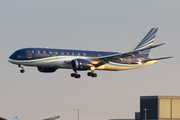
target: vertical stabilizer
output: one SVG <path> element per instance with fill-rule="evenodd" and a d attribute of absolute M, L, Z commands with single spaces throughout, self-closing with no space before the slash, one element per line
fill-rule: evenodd
<path fill-rule="evenodd" d="M 152 46 L 157 32 L 158 30 L 158 28 L 152 28 L 149 32 L 141 41 L 132 51 L 135 50 L 146 48 Z M 148 56 L 150 52 L 150 48 L 149 50 L 142 51 L 142 52 L 138 54 L 144 57 L 148 57 Z"/>

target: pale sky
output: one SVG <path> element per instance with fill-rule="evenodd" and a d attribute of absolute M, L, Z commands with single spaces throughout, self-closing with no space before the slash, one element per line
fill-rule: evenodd
<path fill-rule="evenodd" d="M 16 116 L 21 120 L 38 120 L 42 118 L 51 117 L 56 115 L 60 115 L 62 120 L 77 120 L 77 111 L 73 110 L 75 108 L 80 108 L 80 120 L 107 120 L 111 118 L 126 118 L 135 117 L 135 112 L 140 111 L 140 96 L 157 95 L 165 95 L 180 96 L 180 65 L 179 61 L 180 43 L 180 1 L 174 0 L 153 0 L 149 1 L 139 0 L 91 0 L 87 1 L 83 0 L 55 0 L 51 1 L 43 0 L 19 0 L 13 1 L 1 0 L 0 5 L 0 40 L 1 60 L 0 64 L 1 68 L 0 91 L 0 116 L 7 118 L 12 118 Z M 83 72 L 78 72 L 83 76 L 79 79 L 70 78 L 70 74 L 74 71 L 60 69 L 51 74 L 46 74 L 38 72 L 37 68 L 33 67 L 25 67 L 26 72 L 21 75 L 19 66 L 11 64 L 7 61 L 9 56 L 16 50 L 27 47 L 45 47 L 69 49 L 94 50 L 109 51 L 115 52 L 119 51 L 126 52 L 131 50 L 154 26 L 159 28 L 154 44 L 158 44 L 168 42 L 168 44 L 152 50 L 149 57 L 153 58 L 169 56 L 175 56 L 175 58 L 166 60 L 162 60 L 157 64 L 141 68 L 124 71 L 111 72 L 105 71 L 95 71 L 99 76 L 94 79 L 87 76 L 87 71 Z"/>

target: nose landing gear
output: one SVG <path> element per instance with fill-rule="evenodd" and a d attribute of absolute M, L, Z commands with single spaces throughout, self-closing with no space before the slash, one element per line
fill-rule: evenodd
<path fill-rule="evenodd" d="M 26 72 L 25 71 L 23 65 L 18 65 L 18 67 L 23 68 L 19 71 L 22 73 Z"/>
<path fill-rule="evenodd" d="M 26 71 L 23 69 L 21 69 L 20 72 L 23 73 Z"/>

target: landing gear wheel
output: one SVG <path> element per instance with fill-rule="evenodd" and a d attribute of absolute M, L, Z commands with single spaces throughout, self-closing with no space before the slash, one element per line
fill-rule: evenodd
<path fill-rule="evenodd" d="M 71 77 L 80 78 L 82 76 L 79 74 L 75 73 L 71 73 Z"/>
<path fill-rule="evenodd" d="M 80 74 L 76 74 L 75 77 L 76 78 L 80 78 L 82 76 Z"/>
<path fill-rule="evenodd" d="M 75 73 L 71 73 L 71 77 L 75 77 Z"/>
<path fill-rule="evenodd" d="M 97 77 L 97 74 L 92 72 L 88 72 L 87 75 L 87 76 L 96 77 Z"/>
<path fill-rule="evenodd" d="M 97 74 L 95 73 L 90 77 L 97 77 Z"/>
<path fill-rule="evenodd" d="M 24 73 L 26 71 L 23 69 L 19 71 L 22 73 Z"/>
<path fill-rule="evenodd" d="M 88 72 L 87 75 L 88 76 L 92 76 L 94 74 L 92 72 Z"/>

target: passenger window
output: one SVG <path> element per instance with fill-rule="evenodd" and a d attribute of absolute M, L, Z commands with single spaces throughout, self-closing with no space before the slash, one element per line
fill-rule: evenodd
<path fill-rule="evenodd" d="M 69 55 L 68 51 L 67 54 L 68 55 Z"/>
<path fill-rule="evenodd" d="M 80 56 L 80 53 L 78 53 L 78 56 Z"/>
<path fill-rule="evenodd" d="M 72 52 L 72 55 L 74 55 L 74 52 Z"/>
<path fill-rule="evenodd" d="M 61 54 L 64 55 L 63 51 Z"/>
<path fill-rule="evenodd" d="M 32 52 L 33 53 L 34 53 L 33 49 Z"/>
<path fill-rule="evenodd" d="M 86 56 L 86 53 L 83 53 L 84 56 Z"/>
<path fill-rule="evenodd" d="M 43 51 L 44 54 L 46 54 L 46 51 Z"/>
<path fill-rule="evenodd" d="M 98 57 L 101 57 L 103 55 L 99 54 L 98 53 Z"/>
<path fill-rule="evenodd" d="M 50 52 L 49 50 L 49 54 L 52 54 L 51 50 Z"/>
<path fill-rule="evenodd" d="M 59 52 L 55 52 L 57 56 L 58 53 Z"/>
<path fill-rule="evenodd" d="M 39 49 L 37 52 L 40 53 Z"/>

